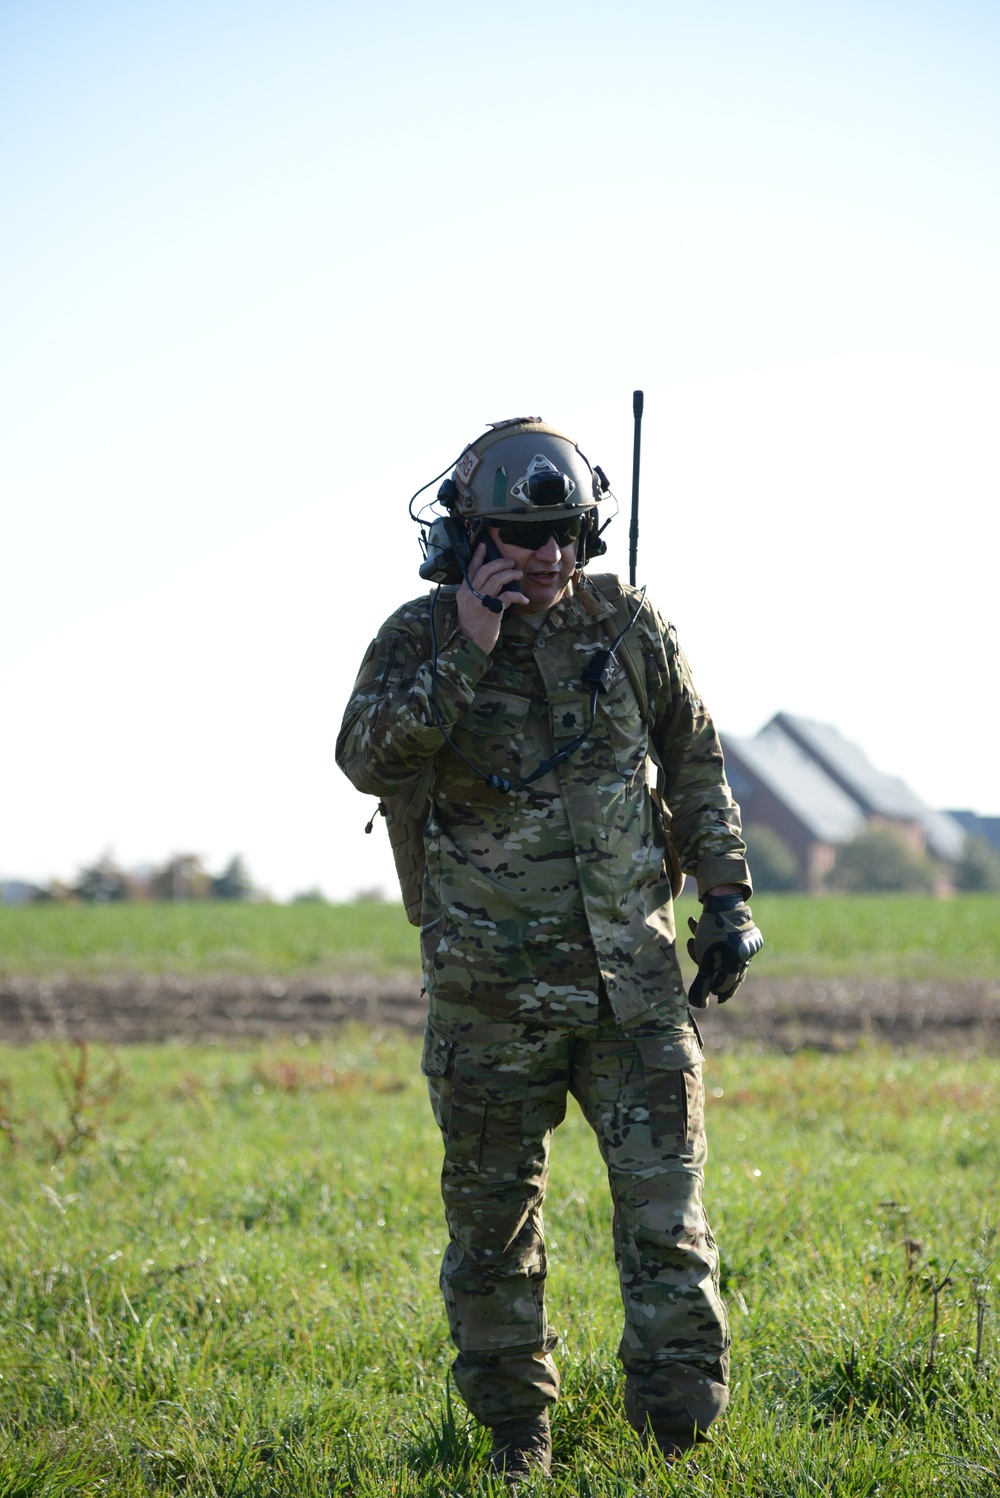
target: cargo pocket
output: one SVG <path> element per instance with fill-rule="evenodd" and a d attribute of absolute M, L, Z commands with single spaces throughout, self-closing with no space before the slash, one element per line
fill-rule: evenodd
<path fill-rule="evenodd" d="M 457 1062 L 453 1072 L 445 1151 L 449 1162 L 457 1170 L 478 1177 L 484 1184 L 495 1185 L 517 1181 L 523 1143 L 526 1081 L 522 1075 L 487 1071 Z"/>
<path fill-rule="evenodd" d="M 448 1077 L 452 1064 L 454 1043 L 428 1022 L 426 1027 L 421 1062 L 421 1073 L 427 1078 L 429 1095 L 436 1122 L 443 1136 L 447 1137 L 447 1120 L 449 1108 L 449 1085 Z"/>
<path fill-rule="evenodd" d="M 454 1042 L 437 1030 L 432 1023 L 426 1024 L 421 1063 L 421 1071 L 424 1076 L 430 1078 L 444 1078 L 448 1073 L 454 1048 Z"/>
<path fill-rule="evenodd" d="M 704 1143 L 704 1115 L 703 1088 L 697 1043 L 692 1035 L 644 1037 L 636 1040 L 645 1074 L 651 1145 L 665 1157 L 689 1161 L 702 1152 Z"/>

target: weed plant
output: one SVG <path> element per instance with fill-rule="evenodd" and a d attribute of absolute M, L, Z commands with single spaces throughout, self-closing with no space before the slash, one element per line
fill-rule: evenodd
<path fill-rule="evenodd" d="M 5 1110 L 17 1128 L 0 1138 L 0 1186 L 6 1222 L 0 1252 L 0 1495 L 148 1495 L 447 1498 L 495 1493 L 483 1469 L 486 1440 L 449 1389 L 450 1348 L 436 1284 L 444 1230 L 438 1194 L 439 1148 L 411 1039 L 352 1031 L 327 1046 L 235 1053 L 166 1047 L 130 1051 L 112 1088 L 113 1057 L 91 1056 L 86 1082 L 69 1092 L 49 1047 L 0 1054 Z M 735 1335 L 732 1409 L 689 1468 L 647 1456 L 623 1421 L 616 1349 L 619 1312 L 604 1175 L 588 1130 L 575 1107 L 555 1138 L 549 1207 L 550 1301 L 565 1389 L 554 1422 L 556 1481 L 521 1491 L 596 1498 L 683 1494 L 692 1498 L 995 1497 L 1000 1479 L 998 1276 L 1000 1063 L 864 1052 L 848 1056 L 711 1056 L 707 1068 L 710 1142 L 708 1204 L 724 1254 L 723 1283 Z M 90 1109 L 78 1148 L 56 1151 L 70 1105 Z"/>
<path fill-rule="evenodd" d="M 175 904 L 117 904 L 98 906 L 38 906 L 0 910 L 0 960 L 4 971 L 41 974 L 135 972 L 290 974 L 363 972 L 379 976 L 396 971 L 416 976 L 419 966 L 417 935 L 397 903 L 246 905 L 229 902 L 191 902 Z M 765 895 L 754 899 L 753 910 L 765 934 L 766 946 L 754 964 L 753 977 L 858 976 L 935 980 L 1000 979 L 1000 896 L 970 894 L 946 901 L 916 895 L 830 896 Z M 697 906 L 693 900 L 678 903 L 678 921 L 682 925 Z"/>

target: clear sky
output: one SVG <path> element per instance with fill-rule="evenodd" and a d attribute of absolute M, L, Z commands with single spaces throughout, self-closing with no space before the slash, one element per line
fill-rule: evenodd
<path fill-rule="evenodd" d="M 2 383 L 0 673 L 3 708 L 0 877 L 65 877 L 109 846 L 126 865 L 196 849 L 215 867 L 237 850 L 278 897 L 317 883 L 334 897 L 393 880 L 384 831 L 363 837 L 370 806 L 338 774 L 332 752 L 343 704 L 367 639 L 396 604 L 422 590 L 406 500 L 491 420 L 531 412 L 570 430 L 628 503 L 633 387 L 646 390 L 640 578 L 677 628 L 720 727 L 749 734 L 781 708 L 832 723 L 934 804 L 1000 812 L 997 664 L 1000 353 L 1000 10 L 989 4 L 634 0 L 477 4 L 221 0 L 10 0 L 0 8 L 0 379 Z M 611 563 L 626 570 L 626 521 L 614 525 Z"/>

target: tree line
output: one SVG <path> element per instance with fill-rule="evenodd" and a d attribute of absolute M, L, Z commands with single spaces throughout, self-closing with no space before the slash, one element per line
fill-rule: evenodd
<path fill-rule="evenodd" d="M 1000 856 L 986 840 L 969 835 L 957 863 L 945 864 L 916 849 L 901 828 L 871 823 L 838 849 L 824 887 L 832 892 L 935 892 L 944 886 L 959 892 L 1000 892 Z M 175 853 L 159 867 L 125 870 L 107 853 L 80 870 L 73 881 L 52 880 L 47 886 L 22 886 L 19 901 L 98 904 L 127 901 L 247 901 L 268 898 L 255 888 L 242 855 L 234 855 L 217 875 L 209 872 L 198 854 Z M 755 889 L 759 892 L 788 892 L 800 887 L 799 864 L 791 847 L 768 826 L 750 823 L 744 830 Z M 294 896 L 294 903 L 325 901 L 318 888 Z M 385 899 L 382 890 L 358 891 L 357 899 Z"/>
<path fill-rule="evenodd" d="M 189 853 L 174 854 L 162 866 L 136 870 L 124 870 L 108 852 L 91 864 L 80 869 L 72 882 L 54 881 L 35 890 L 32 898 L 39 902 L 103 904 L 127 901 L 200 901 L 211 900 L 244 901 L 260 898 L 241 855 L 234 855 L 217 875 L 210 874 L 198 855 Z"/>
<path fill-rule="evenodd" d="M 901 828 L 871 823 L 859 831 L 853 839 L 839 846 L 824 886 L 832 892 L 935 892 L 944 887 L 960 892 L 1000 892 L 1000 856 L 986 840 L 972 836 L 967 837 L 959 861 L 946 864 L 917 849 Z M 793 850 L 770 826 L 749 824 L 744 831 L 755 890 L 759 892 L 783 892 L 799 887 L 799 865 Z"/>

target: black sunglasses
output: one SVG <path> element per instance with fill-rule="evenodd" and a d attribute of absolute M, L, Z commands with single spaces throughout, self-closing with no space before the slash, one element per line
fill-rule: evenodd
<path fill-rule="evenodd" d="M 579 538 L 582 532 L 584 522 L 581 516 L 557 521 L 506 522 L 495 525 L 497 535 L 502 543 L 533 551 L 545 545 L 549 535 L 554 536 L 560 548 Z"/>

